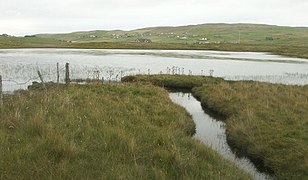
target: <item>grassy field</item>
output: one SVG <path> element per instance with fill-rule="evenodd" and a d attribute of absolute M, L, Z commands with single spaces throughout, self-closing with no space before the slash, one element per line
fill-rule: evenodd
<path fill-rule="evenodd" d="M 46 38 L 32 37 L 26 37 L 28 38 L 22 37 L 8 37 L 0 36 L 0 48 L 36 48 L 55 47 L 67 47 L 69 43 L 58 40 Z"/>
<path fill-rule="evenodd" d="M 231 162 L 225 160 L 212 150 L 191 137 L 195 126 L 191 118 L 182 107 L 172 103 L 168 96 L 167 91 L 157 87 L 135 83 L 136 84 L 102 85 L 97 84 L 87 85 L 71 85 L 67 87 L 49 87 L 47 92 L 35 87 L 28 91 L 24 91 L 5 97 L 4 106 L 0 108 L 0 179 L 250 179 L 248 175 L 234 166 Z"/>
<path fill-rule="evenodd" d="M 196 85 L 192 92 L 199 99 L 204 107 L 226 117 L 228 141 L 238 154 L 248 156 L 269 169 L 274 172 L 277 179 L 308 179 L 308 113 L 307 109 L 308 105 L 308 86 L 291 86 L 248 81 L 234 82 L 224 81 L 219 79 L 197 76 L 176 76 L 158 75 L 156 76 L 141 76 L 129 77 L 124 80 L 129 81 L 147 81 L 157 85 L 172 88 L 178 88 L 179 83 L 182 88 L 186 83 L 188 88 L 194 85 Z M 199 83 L 203 83 L 202 87 Z"/>

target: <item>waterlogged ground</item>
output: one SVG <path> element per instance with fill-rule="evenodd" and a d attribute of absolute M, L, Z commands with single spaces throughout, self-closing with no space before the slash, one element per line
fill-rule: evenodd
<path fill-rule="evenodd" d="M 103 76 L 105 80 L 120 80 L 121 76 L 137 74 L 180 74 L 209 75 L 211 71 L 214 76 L 223 77 L 229 80 L 252 80 L 291 84 L 308 84 L 308 59 L 291 58 L 263 53 L 239 52 L 230 52 L 179 50 L 123 50 L 81 49 L 9 49 L 11 50 L 2 49 L 0 52 L 0 75 L 2 75 L 4 80 L 4 90 L 8 91 L 20 88 L 24 88 L 34 80 L 38 81 L 37 70 L 40 70 L 46 82 L 47 81 L 56 80 L 56 63 L 59 62 L 60 66 L 60 80 L 64 80 L 64 66 L 66 62 L 70 62 L 71 79 L 80 79 L 93 78 L 98 76 L 94 71 L 99 72 L 100 80 Z"/>
<path fill-rule="evenodd" d="M 191 114 L 194 121 L 196 125 L 196 133 L 194 137 L 204 143 L 208 145 L 218 152 L 221 155 L 225 158 L 232 161 L 239 167 L 249 172 L 254 179 L 259 180 L 268 179 L 272 179 L 272 177 L 264 173 L 259 172 L 256 168 L 251 162 L 250 160 L 244 157 L 237 157 L 231 150 L 231 149 L 227 143 L 226 134 L 225 123 L 217 120 L 204 112 L 201 106 L 201 103 L 194 98 L 191 93 L 184 93 L 179 92 L 175 93 L 170 93 L 170 97 L 172 101 L 182 106 Z"/>

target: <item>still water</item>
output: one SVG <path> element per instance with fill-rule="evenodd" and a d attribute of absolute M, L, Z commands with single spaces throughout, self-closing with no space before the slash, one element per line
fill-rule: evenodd
<path fill-rule="evenodd" d="M 201 103 L 194 98 L 191 93 L 185 93 L 180 92 L 176 93 L 170 93 L 169 96 L 173 102 L 182 106 L 191 114 L 194 121 L 196 125 L 196 134 L 193 136 L 197 139 L 211 147 L 215 150 L 221 155 L 225 158 L 232 161 L 239 167 L 247 171 L 254 179 L 258 180 L 269 179 L 273 179 L 269 175 L 259 172 L 254 165 L 250 160 L 244 157 L 237 157 L 231 150 L 231 149 L 227 143 L 226 134 L 225 123 L 217 120 L 204 112 L 201 106 Z"/>
<path fill-rule="evenodd" d="M 60 79 L 64 80 L 64 67 L 66 62 L 70 63 L 71 79 L 83 79 L 97 77 L 94 72 L 99 72 L 99 78 L 103 78 L 106 80 L 118 80 L 123 76 L 137 74 L 171 74 L 172 72 L 178 74 L 209 75 L 212 70 L 213 76 L 222 77 L 229 80 L 251 80 L 290 84 L 308 84 L 308 60 L 306 59 L 284 57 L 265 53 L 239 52 L 202 51 L 184 50 L 113 50 L 91 49 L 0 49 L 0 73 L 4 80 L 4 90 L 9 91 L 20 88 L 25 88 L 34 80 L 39 81 L 37 71 L 40 70 L 43 75 L 45 81 L 56 81 L 56 63 L 60 63 Z"/>

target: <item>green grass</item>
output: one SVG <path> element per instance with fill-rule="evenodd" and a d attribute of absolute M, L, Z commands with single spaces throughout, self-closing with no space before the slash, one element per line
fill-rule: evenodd
<path fill-rule="evenodd" d="M 169 88 L 190 87 L 195 86 L 192 90 L 194 96 L 201 101 L 202 106 L 206 109 L 226 117 L 227 131 L 227 140 L 238 154 L 247 156 L 274 173 L 277 179 L 308 179 L 308 113 L 307 109 L 308 105 L 308 86 L 293 86 L 247 81 L 231 82 L 233 81 L 225 81 L 219 78 L 196 76 L 166 75 L 157 75 L 155 76 L 131 76 L 124 78 L 125 81 L 138 82 L 147 82 Z"/>
<path fill-rule="evenodd" d="M 123 83 L 124 82 L 150 82 L 151 84 L 163 87 L 175 89 L 192 89 L 193 87 L 200 86 L 205 83 L 212 82 L 219 82 L 224 80 L 222 78 L 218 78 L 202 76 L 197 76 L 177 75 L 137 75 L 135 76 L 127 76 L 122 78 Z"/>
<path fill-rule="evenodd" d="M 64 47 L 68 45 L 68 44 L 69 43 L 58 40 L 46 38 L 34 37 L 26 37 L 28 38 L 22 37 L 6 37 L 0 36 L 0 49 L 3 48 L 35 48 L 60 47 Z"/>
<path fill-rule="evenodd" d="M 46 92 L 37 87 L 33 87 L 28 91 L 20 92 L 4 97 L 4 106 L 0 108 L 0 179 L 250 179 L 248 175 L 234 166 L 231 162 L 225 160 L 212 150 L 191 137 L 195 125 L 191 118 L 183 108 L 172 103 L 166 90 L 150 85 L 144 85 L 136 84 L 102 85 L 95 84 L 89 85 L 71 85 L 67 87 L 58 87 L 50 86 Z"/>
<path fill-rule="evenodd" d="M 274 172 L 278 179 L 308 179 L 308 113 L 307 109 L 308 105 L 308 86 L 292 86 L 252 82 L 221 82 L 219 83 L 209 83 L 201 87 L 194 88 L 192 93 L 201 100 L 203 106 L 227 116 L 227 136 L 230 143 L 242 154 L 248 155 L 256 160 L 262 161 L 265 167 L 269 168 Z"/>

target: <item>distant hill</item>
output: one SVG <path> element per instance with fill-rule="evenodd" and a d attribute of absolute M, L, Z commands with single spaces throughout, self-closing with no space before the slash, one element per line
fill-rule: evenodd
<path fill-rule="evenodd" d="M 238 51 L 269 52 L 275 54 L 304 58 L 308 59 L 308 27 L 291 27 L 257 24 L 203 24 L 199 25 L 195 25 L 172 27 L 153 27 L 133 30 L 129 31 L 117 30 L 110 31 L 102 30 L 78 32 L 74 32 L 65 34 L 44 34 L 28 35 L 25 37 L 16 37 L 5 34 L 0 35 L 0 49 L 7 48 L 88 48 L 92 49 L 96 48 L 103 49 L 173 49 L 207 50 Z"/>
<path fill-rule="evenodd" d="M 214 43 L 233 43 L 256 44 L 273 44 L 296 45 L 308 45 L 308 27 L 290 27 L 269 25 L 257 24 L 203 24 L 199 25 L 195 25 L 172 27 L 154 27 L 139 29 L 128 31 L 116 30 L 110 31 L 100 30 L 92 31 L 76 32 L 65 34 L 37 34 L 36 37 L 49 38 L 62 41 L 79 43 L 90 42 L 134 42 L 138 39 L 149 39 L 155 43 L 197 43 L 201 44 Z"/>

